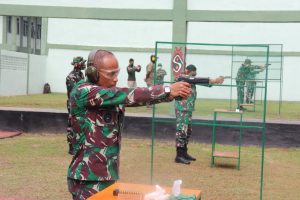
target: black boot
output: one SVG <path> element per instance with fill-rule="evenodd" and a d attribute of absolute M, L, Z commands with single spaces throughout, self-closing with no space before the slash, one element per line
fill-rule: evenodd
<path fill-rule="evenodd" d="M 184 156 L 186 160 L 192 161 L 196 161 L 196 158 L 193 157 L 187 153 L 188 150 L 187 145 L 184 146 L 185 154 Z"/>
<path fill-rule="evenodd" d="M 190 161 L 185 158 L 185 149 L 182 147 L 177 147 L 176 152 L 177 154 L 176 155 L 175 162 L 178 163 L 186 164 L 190 164 Z"/>

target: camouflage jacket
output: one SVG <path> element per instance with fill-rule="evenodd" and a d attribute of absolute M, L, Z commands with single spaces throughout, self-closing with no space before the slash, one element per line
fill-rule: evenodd
<path fill-rule="evenodd" d="M 197 93 L 196 86 L 195 84 L 191 84 L 191 87 L 192 91 L 190 96 L 185 100 L 176 100 L 175 103 L 175 109 L 179 110 L 180 111 L 191 111 L 191 112 L 195 110 L 195 101 L 197 97 Z"/>
<path fill-rule="evenodd" d="M 256 74 L 258 74 L 261 70 L 260 66 L 256 65 L 244 65 L 244 64 L 239 68 L 236 78 L 237 81 L 242 81 L 255 79 Z"/>
<path fill-rule="evenodd" d="M 71 93 L 70 100 L 72 119 L 72 127 L 75 135 L 76 141 L 74 146 L 75 154 L 68 169 L 68 177 L 74 179 L 95 181 L 116 180 L 119 178 L 119 154 L 120 150 L 121 134 L 125 109 L 125 106 L 137 106 L 146 105 L 147 102 L 151 104 L 169 101 L 162 85 L 154 86 L 150 88 L 120 88 L 116 87 L 110 88 L 104 88 L 88 82 L 80 81 L 74 88 Z"/>
<path fill-rule="evenodd" d="M 156 74 L 156 78 L 159 83 L 163 82 L 165 75 L 167 75 L 166 71 L 163 69 L 157 69 Z"/>
<path fill-rule="evenodd" d="M 74 70 L 70 72 L 68 76 L 66 77 L 66 81 L 67 93 L 68 99 L 70 98 L 70 94 L 72 90 L 76 83 L 83 79 L 84 79 L 84 75 L 83 74 L 80 70 L 75 70 L 74 68 Z"/>

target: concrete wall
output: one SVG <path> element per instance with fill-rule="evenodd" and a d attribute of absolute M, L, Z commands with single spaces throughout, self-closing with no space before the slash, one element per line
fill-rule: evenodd
<path fill-rule="evenodd" d="M 188 22 L 188 42 L 215 43 L 243 44 L 284 44 L 284 51 L 300 51 L 300 46 L 294 41 L 297 41 L 299 37 L 298 34 L 300 31 L 300 23 L 247 23 L 207 22 Z"/>
<path fill-rule="evenodd" d="M 271 23 L 233 23 L 201 22 L 188 22 L 188 42 L 214 43 L 237 44 L 283 44 L 283 51 L 294 52 L 299 52 L 300 48 L 297 42 L 298 38 L 297 32 L 298 34 L 300 31 L 300 23 L 281 23 L 277 24 Z M 300 72 L 299 56 L 283 56 L 283 92 L 282 96 L 283 100 L 296 101 L 300 101 L 300 92 L 291 89 L 296 85 L 300 85 L 300 79 L 297 77 Z M 269 84 L 268 100 L 278 100 L 279 96 L 279 85 L 273 82 Z M 273 64 L 270 68 L 274 67 Z"/>
<path fill-rule="evenodd" d="M 156 40 L 171 41 L 172 37 L 172 22 L 160 21 L 159 22 L 153 21 L 134 21 L 112 20 L 96 20 L 74 19 L 52 19 L 54 18 L 48 20 L 48 43 L 78 45 L 100 46 L 119 47 L 144 47 L 153 48 Z"/>
<path fill-rule="evenodd" d="M 29 54 L 29 78 L 28 85 L 29 83 L 28 89 L 28 93 L 31 94 L 39 94 L 43 92 L 43 87 L 46 82 L 45 83 L 46 75 L 46 68 L 45 68 L 47 61 L 47 57 L 38 55 Z"/>
<path fill-rule="evenodd" d="M 3 16 L 0 16 L 0 44 L 2 44 L 3 38 L 3 18 L 4 20 Z"/>
<path fill-rule="evenodd" d="M 153 50 L 155 41 L 170 41 L 187 36 L 187 42 L 212 43 L 231 43 L 235 44 L 246 43 L 278 43 L 284 45 L 284 53 L 289 56 L 284 56 L 283 87 L 283 100 L 300 100 L 300 94 L 290 89 L 295 85 L 299 85 L 300 81 L 296 76 L 299 72 L 298 61 L 300 57 L 300 48 L 297 44 L 297 34 L 300 30 L 300 23 L 244 23 L 214 22 L 196 22 L 205 21 L 201 12 L 191 12 L 196 10 L 201 11 L 216 11 L 208 13 L 209 17 L 217 16 L 213 19 L 222 21 L 223 13 L 218 11 L 231 11 L 232 20 L 246 22 L 257 19 L 251 15 L 249 20 L 246 16 L 248 12 L 241 13 L 237 11 L 263 11 L 258 13 L 260 17 L 257 21 L 264 22 L 265 17 L 271 17 L 272 22 L 284 18 L 285 22 L 295 21 L 300 22 L 297 13 L 300 9 L 300 2 L 296 0 L 275 0 L 271 3 L 267 1 L 256 0 L 250 1 L 220 0 L 188 0 L 186 12 L 186 4 L 178 1 L 170 0 L 161 1 L 157 0 L 150 1 L 144 0 L 116 0 L 112 1 L 106 0 L 96 1 L 92 0 L 80 1 L 79 0 L 68 2 L 60 0 L 46 1 L 32 0 L 24 1 L 12 0 L 8 2 L 18 8 L 16 13 L 22 13 L 23 6 L 19 7 L 16 5 L 33 5 L 70 7 L 65 15 L 53 14 L 45 14 L 41 17 L 55 17 L 48 20 L 48 34 L 45 30 L 44 45 L 49 47 L 49 53 L 45 65 L 45 81 L 50 83 L 54 92 L 66 92 L 65 85 L 65 77 L 72 68 L 70 62 L 74 56 L 80 55 L 87 57 L 89 48 L 98 47 L 112 49 L 119 59 L 122 70 L 119 79 L 119 86 L 126 85 L 127 74 L 125 70 L 129 58 L 133 57 L 136 64 L 141 64 L 143 68 L 141 73 L 137 74 L 137 81 L 140 86 L 145 86 L 143 80 L 145 73 L 145 67 Z M 139 9 L 146 9 L 144 21 L 132 21 L 116 20 L 123 9 L 132 9 L 132 15 L 140 13 Z M 82 6 L 85 11 L 93 11 L 88 8 L 110 8 L 101 11 L 110 12 L 113 20 L 100 20 L 102 19 L 111 19 L 105 15 L 100 15 L 96 12 L 88 17 L 72 13 Z M 269 83 L 269 99 L 277 100 L 279 87 L 277 83 Z M 59 16 L 69 18 L 71 14 L 73 17 L 98 19 L 99 20 L 83 19 L 60 19 Z M 165 66 L 171 62 L 168 54 L 161 61 Z M 219 74 L 212 70 L 208 76 L 220 75 L 223 69 L 215 69 Z M 121 16 L 127 19 L 139 20 L 140 18 L 130 18 L 130 14 L 124 12 Z M 291 11 L 286 14 L 292 18 L 281 16 L 279 11 Z M 227 93 L 224 97 L 219 92 L 217 98 L 227 98 Z M 150 16 L 155 12 L 159 13 L 155 19 Z M 29 6 L 27 12 L 34 11 L 34 7 Z M 209 55 L 201 61 L 208 63 Z M 0 4 L 8 4 L 6 0 L 0 0 Z M 188 21 L 186 35 L 185 32 L 185 21 Z M 212 91 L 211 89 L 205 88 L 200 91 Z M 48 8 L 44 6 L 44 12 L 47 13 Z M 204 94 L 210 97 L 210 92 Z M 268 11 L 273 11 L 270 16 Z M 15 9 L 13 7 L 5 10 Z M 223 60 L 222 56 L 217 58 Z"/>
<path fill-rule="evenodd" d="M 39 111 L 40 112 L 21 110 L 0 110 L 0 126 L 2 130 L 26 132 L 35 133 L 39 134 L 47 129 L 47 133 L 62 134 L 66 134 L 66 127 L 67 113 L 55 113 Z M 298 132 L 300 124 L 280 123 L 266 123 L 266 147 L 300 147 L 300 136 Z M 137 116 L 130 116 L 126 115 L 124 126 L 122 133 L 122 137 L 150 139 L 151 141 L 151 123 L 152 119 L 151 117 Z M 190 142 L 197 142 L 211 144 L 212 138 L 212 126 L 200 125 L 193 124 L 194 132 Z M 217 131 L 218 139 L 222 144 L 237 145 L 237 136 L 239 132 L 239 129 L 224 127 L 218 127 Z M 157 123 L 155 126 L 155 139 L 161 139 L 174 140 L 174 134 L 176 131 L 176 126 L 171 123 Z M 261 134 L 257 134 L 257 129 L 251 129 L 247 128 L 243 130 L 243 145 L 261 145 Z M 193 119 L 193 123 L 206 123 L 213 124 L 212 120 Z M 174 120 L 174 118 L 156 118 L 159 120 L 163 119 Z M 228 123 L 228 121 L 218 121 L 221 123 Z M 250 121 L 249 125 L 254 125 Z M 201 130 L 201 132 L 197 132 L 197 130 Z"/>
<path fill-rule="evenodd" d="M 249 1 L 243 0 L 238 1 L 236 0 L 200 0 L 202 1 L 196 0 L 188 0 L 188 9 L 193 10 L 296 10 L 300 8 L 300 2 L 297 0 L 274 0 L 270 1 L 262 0 L 253 0 Z"/>
<path fill-rule="evenodd" d="M 49 19 L 48 42 L 50 44 L 66 44 L 81 45 L 98 46 L 115 47 L 154 48 L 156 40 L 168 41 L 172 40 L 172 22 L 160 21 L 156 22 L 152 21 L 132 21 L 110 20 L 89 20 L 67 19 Z M 53 91 L 58 92 L 66 92 L 65 82 L 65 78 L 72 69 L 73 68 L 70 64 L 73 57 L 80 55 L 87 58 L 89 51 L 84 51 L 60 49 L 49 49 L 49 53 L 47 58 L 46 71 L 46 82 L 49 82 Z M 119 61 L 119 65 L 121 69 L 118 86 L 127 86 L 127 75 L 126 66 L 127 68 L 129 58 L 135 58 L 135 64 L 140 64 L 142 67 L 142 71 L 136 74 L 137 81 L 139 86 L 146 86 L 143 80 L 146 72 L 146 66 L 150 61 L 150 55 L 154 53 L 136 52 L 128 52 L 116 51 L 115 53 Z"/>
<path fill-rule="evenodd" d="M 43 92 L 43 86 L 45 82 L 45 76 L 46 56 L 41 56 L 16 52 L 1 50 L 0 53 L 1 60 L 0 65 L 0 96 L 22 95 L 31 94 L 37 94 Z"/>
<path fill-rule="evenodd" d="M 13 95 L 25 95 L 27 90 L 27 81 L 28 59 L 28 55 L 23 53 L 1 50 L 0 77 L 0 95 L 6 96 Z"/>
<path fill-rule="evenodd" d="M 89 51 L 76 51 L 57 49 L 50 49 L 47 57 L 46 80 L 51 86 L 52 91 L 59 92 L 66 92 L 65 79 L 66 77 L 73 68 L 74 67 L 70 64 L 74 56 L 80 55 L 87 58 Z M 135 64 L 139 64 L 143 67 L 140 73 L 136 73 L 137 85 L 145 87 L 146 85 L 143 79 L 144 79 L 146 72 L 146 66 L 150 61 L 150 54 L 141 52 L 114 52 L 119 62 L 119 66 L 121 70 L 119 76 L 118 86 L 127 86 L 127 77 L 128 77 L 126 69 L 128 62 L 129 58 L 134 58 Z M 169 55 L 165 54 L 160 56 L 160 60 L 166 60 L 170 63 Z"/>
<path fill-rule="evenodd" d="M 7 3 L 11 4 L 26 5 L 34 5 L 55 6 L 60 6 L 81 7 L 89 7 L 110 8 L 123 8 L 144 9 L 172 9 L 173 7 L 173 0 L 150 0 L 152 1 L 144 0 L 112 0 L 114 1 L 108 0 L 83 0 L 85 1 L 77 0 L 68 1 L 58 0 L 45 1 L 37 0 L 28 0 L 24 1 L 16 0 L 10 0 L 9 2 L 6 0 L 0 0 L 0 3 L 7 4 Z"/>

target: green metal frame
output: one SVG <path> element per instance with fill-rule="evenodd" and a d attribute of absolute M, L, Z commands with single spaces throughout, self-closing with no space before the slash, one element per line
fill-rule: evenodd
<path fill-rule="evenodd" d="M 243 112 L 241 111 L 236 112 L 228 111 L 221 111 L 215 110 L 214 113 L 213 125 L 212 140 L 212 146 L 211 163 L 211 167 L 214 167 L 215 165 L 215 158 L 217 157 L 230 158 L 237 159 L 238 163 L 237 165 L 237 169 L 240 170 L 240 164 L 241 150 L 242 140 L 243 122 Z M 239 126 L 240 124 L 239 130 L 239 134 L 238 151 L 238 157 L 233 156 L 217 156 L 213 153 L 215 153 L 216 135 L 216 127 L 218 126 L 217 121 L 217 114 L 219 113 L 235 114 L 239 114 L 240 116 L 240 121 Z M 230 124 L 227 125 L 230 127 Z"/>
<path fill-rule="evenodd" d="M 256 88 L 261 88 L 264 92 L 263 111 L 262 115 L 262 119 L 260 123 L 254 125 L 243 122 L 243 116 L 241 115 L 239 124 L 217 123 L 216 120 L 217 115 L 215 112 L 214 120 L 211 122 L 207 122 L 193 121 L 192 124 L 212 126 L 214 129 L 221 126 L 224 127 L 240 128 L 240 134 L 238 154 L 239 154 L 238 165 L 238 170 L 240 166 L 240 157 L 242 137 L 242 129 L 246 129 L 248 128 L 255 129 L 261 132 L 262 136 L 261 147 L 261 160 L 260 183 L 260 200 L 264 199 L 263 198 L 263 191 L 264 169 L 264 152 L 265 144 L 266 122 L 267 91 L 268 75 L 268 69 L 266 69 L 264 82 L 265 84 L 261 86 L 257 86 Z M 155 43 L 155 56 L 158 56 L 159 45 L 163 45 L 165 44 L 173 46 L 196 45 L 216 46 L 239 47 L 259 47 L 263 48 L 265 53 L 264 57 L 266 58 L 266 64 L 270 63 L 269 62 L 269 45 L 263 45 L 241 44 L 220 44 L 198 43 L 172 42 L 159 42 L 161 41 Z M 168 123 L 176 124 L 176 119 L 161 119 L 156 117 L 156 107 L 154 104 L 152 112 L 152 130 L 151 143 L 152 141 L 151 150 L 151 168 L 150 166 L 151 183 L 153 183 L 154 165 L 154 156 L 155 134 L 155 123 Z M 231 80 L 230 84 L 215 85 L 221 87 L 229 87 L 233 88 L 237 85 L 233 85 Z M 156 62 L 155 65 L 155 72 L 154 77 L 156 77 Z M 156 84 L 156 80 L 154 78 L 154 84 Z M 166 83 L 171 83 L 169 82 L 163 82 Z M 215 143 L 215 136 L 214 141 Z"/>
<path fill-rule="evenodd" d="M 279 82 L 279 88 L 278 107 L 278 111 L 279 115 L 281 114 L 282 102 L 282 98 L 283 80 L 283 44 L 264 44 L 270 46 L 270 48 L 272 47 L 279 46 L 280 48 L 279 54 L 278 52 L 274 52 L 270 50 L 270 52 L 269 52 L 271 57 L 273 56 L 280 57 L 280 62 L 279 60 L 280 65 L 279 72 L 279 78 L 268 78 L 268 81 L 273 82 Z M 234 78 L 232 78 L 234 74 L 233 73 L 233 63 L 236 62 L 243 62 L 241 61 L 237 61 L 233 59 L 234 51 L 232 47 L 231 56 L 232 54 L 231 73 L 231 85 Z M 254 102 L 252 108 L 253 109 L 246 109 L 249 111 L 255 112 L 256 100 L 256 88 L 258 87 L 255 87 L 254 90 Z M 230 92 L 230 99 L 232 99 L 232 89 Z M 232 102 L 230 102 L 230 108 L 233 109 Z M 261 92 L 261 101 L 263 98 L 263 96 Z M 270 64 L 275 63 L 275 62 L 270 61 Z M 260 45 L 265 45 L 263 44 L 257 44 Z M 257 82 L 259 82 L 258 80 Z"/>

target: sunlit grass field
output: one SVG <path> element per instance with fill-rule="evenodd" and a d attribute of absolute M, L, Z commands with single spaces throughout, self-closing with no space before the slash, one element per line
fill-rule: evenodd
<path fill-rule="evenodd" d="M 43 133 L 33 134 L 28 133 L 14 138 L 0 140 L 0 197 L 29 198 L 35 200 L 65 200 L 70 199 L 66 183 L 66 170 L 71 159 L 67 153 L 67 147 L 65 134 L 56 135 Z M 171 186 L 173 181 L 177 179 L 183 179 L 183 187 L 203 190 L 202 199 L 219 200 L 236 200 L 259 199 L 259 191 L 261 159 L 261 148 L 254 146 L 242 147 L 241 170 L 236 170 L 236 161 L 228 159 L 216 159 L 217 167 L 211 169 L 210 164 L 211 144 L 190 143 L 189 147 L 191 154 L 197 157 L 197 161 L 188 166 L 174 163 L 175 150 L 173 141 L 156 141 L 154 159 L 154 183 L 164 186 Z M 276 200 L 287 199 L 294 200 L 299 199 L 300 193 L 298 189 L 300 182 L 300 148 L 295 148 L 265 148 L 264 199 Z M 150 166 L 151 144 L 149 139 L 135 139 L 124 138 L 122 142 L 121 163 L 121 181 L 135 183 L 150 184 Z M 66 112 L 66 94 L 52 93 L 53 94 L 0 97 L 0 107 L 44 108 L 57 109 Z M 278 102 L 268 101 L 266 117 L 269 120 L 300 121 L 300 102 L 282 102 L 280 115 Z M 215 108 L 235 109 L 235 102 L 225 100 L 197 99 L 194 117 L 211 118 Z M 173 104 L 164 103 L 155 106 L 155 113 L 163 115 L 170 115 L 174 110 Z M 245 112 L 246 117 L 260 120 L 263 116 L 263 105 L 260 101 L 256 103 L 255 112 Z M 126 108 L 126 113 L 148 115 L 152 115 L 152 109 L 144 107 L 132 108 Z M 229 146 L 217 145 L 221 148 L 228 150 L 235 150 L 236 146 Z"/>
<path fill-rule="evenodd" d="M 66 139 L 64 134 L 48 134 L 44 133 L 36 134 L 32 134 L 28 133 L 14 138 L 0 139 L 0 199 L 4 197 L 25 198 L 36 200 L 69 200 L 71 198 L 67 190 L 66 179 L 66 174 L 67 168 L 72 158 L 67 153 L 67 148 Z M 216 159 L 217 166 L 213 168 L 210 167 L 210 163 L 211 145 L 198 143 L 191 143 L 189 146 L 189 152 L 198 159 L 190 165 L 183 165 L 174 163 L 175 150 L 173 142 L 163 141 L 157 141 L 155 144 L 154 159 L 154 183 L 163 186 L 171 186 L 173 181 L 177 179 L 183 179 L 183 188 L 199 189 L 203 191 L 202 199 L 209 200 L 248 200 L 259 199 L 260 168 L 261 158 L 261 151 L 260 147 L 252 146 L 242 147 L 241 156 L 241 167 L 240 171 L 236 170 L 236 161 L 228 159 Z M 265 151 L 265 163 L 264 186 L 263 195 L 265 200 L 280 200 L 285 199 L 294 200 L 298 200 L 300 195 L 299 185 L 300 185 L 300 148 L 267 148 Z M 122 142 L 120 180 L 124 182 L 150 184 L 150 163 L 151 141 L 148 139 L 123 138 Z M 236 147 L 219 145 L 218 148 L 230 150 L 236 149 Z"/>
<path fill-rule="evenodd" d="M 38 108 L 46 108 L 57 109 L 66 111 L 66 94 L 60 93 L 54 93 L 50 94 L 45 94 L 22 96 L 0 97 L 0 106 L 9 107 Z M 286 101 L 282 102 L 281 109 L 279 110 L 279 101 L 267 101 L 267 107 L 266 118 L 270 120 L 275 120 L 300 121 L 300 102 L 294 102 Z M 203 99 L 197 99 L 195 108 L 197 109 L 193 113 L 193 117 L 206 117 L 211 118 L 214 110 L 217 108 L 234 110 L 236 106 L 236 102 L 227 100 Z M 248 118 L 259 119 L 259 120 L 263 118 L 263 103 L 260 101 L 256 101 L 255 108 L 255 112 L 247 112 L 246 117 Z M 161 114 L 168 115 L 174 111 L 174 107 L 172 103 L 163 103 L 155 106 L 157 114 Z M 126 111 L 128 113 L 139 113 L 152 114 L 152 109 L 151 109 L 144 106 L 142 107 L 127 108 Z M 250 111 L 254 109 L 253 106 L 247 109 Z"/>

